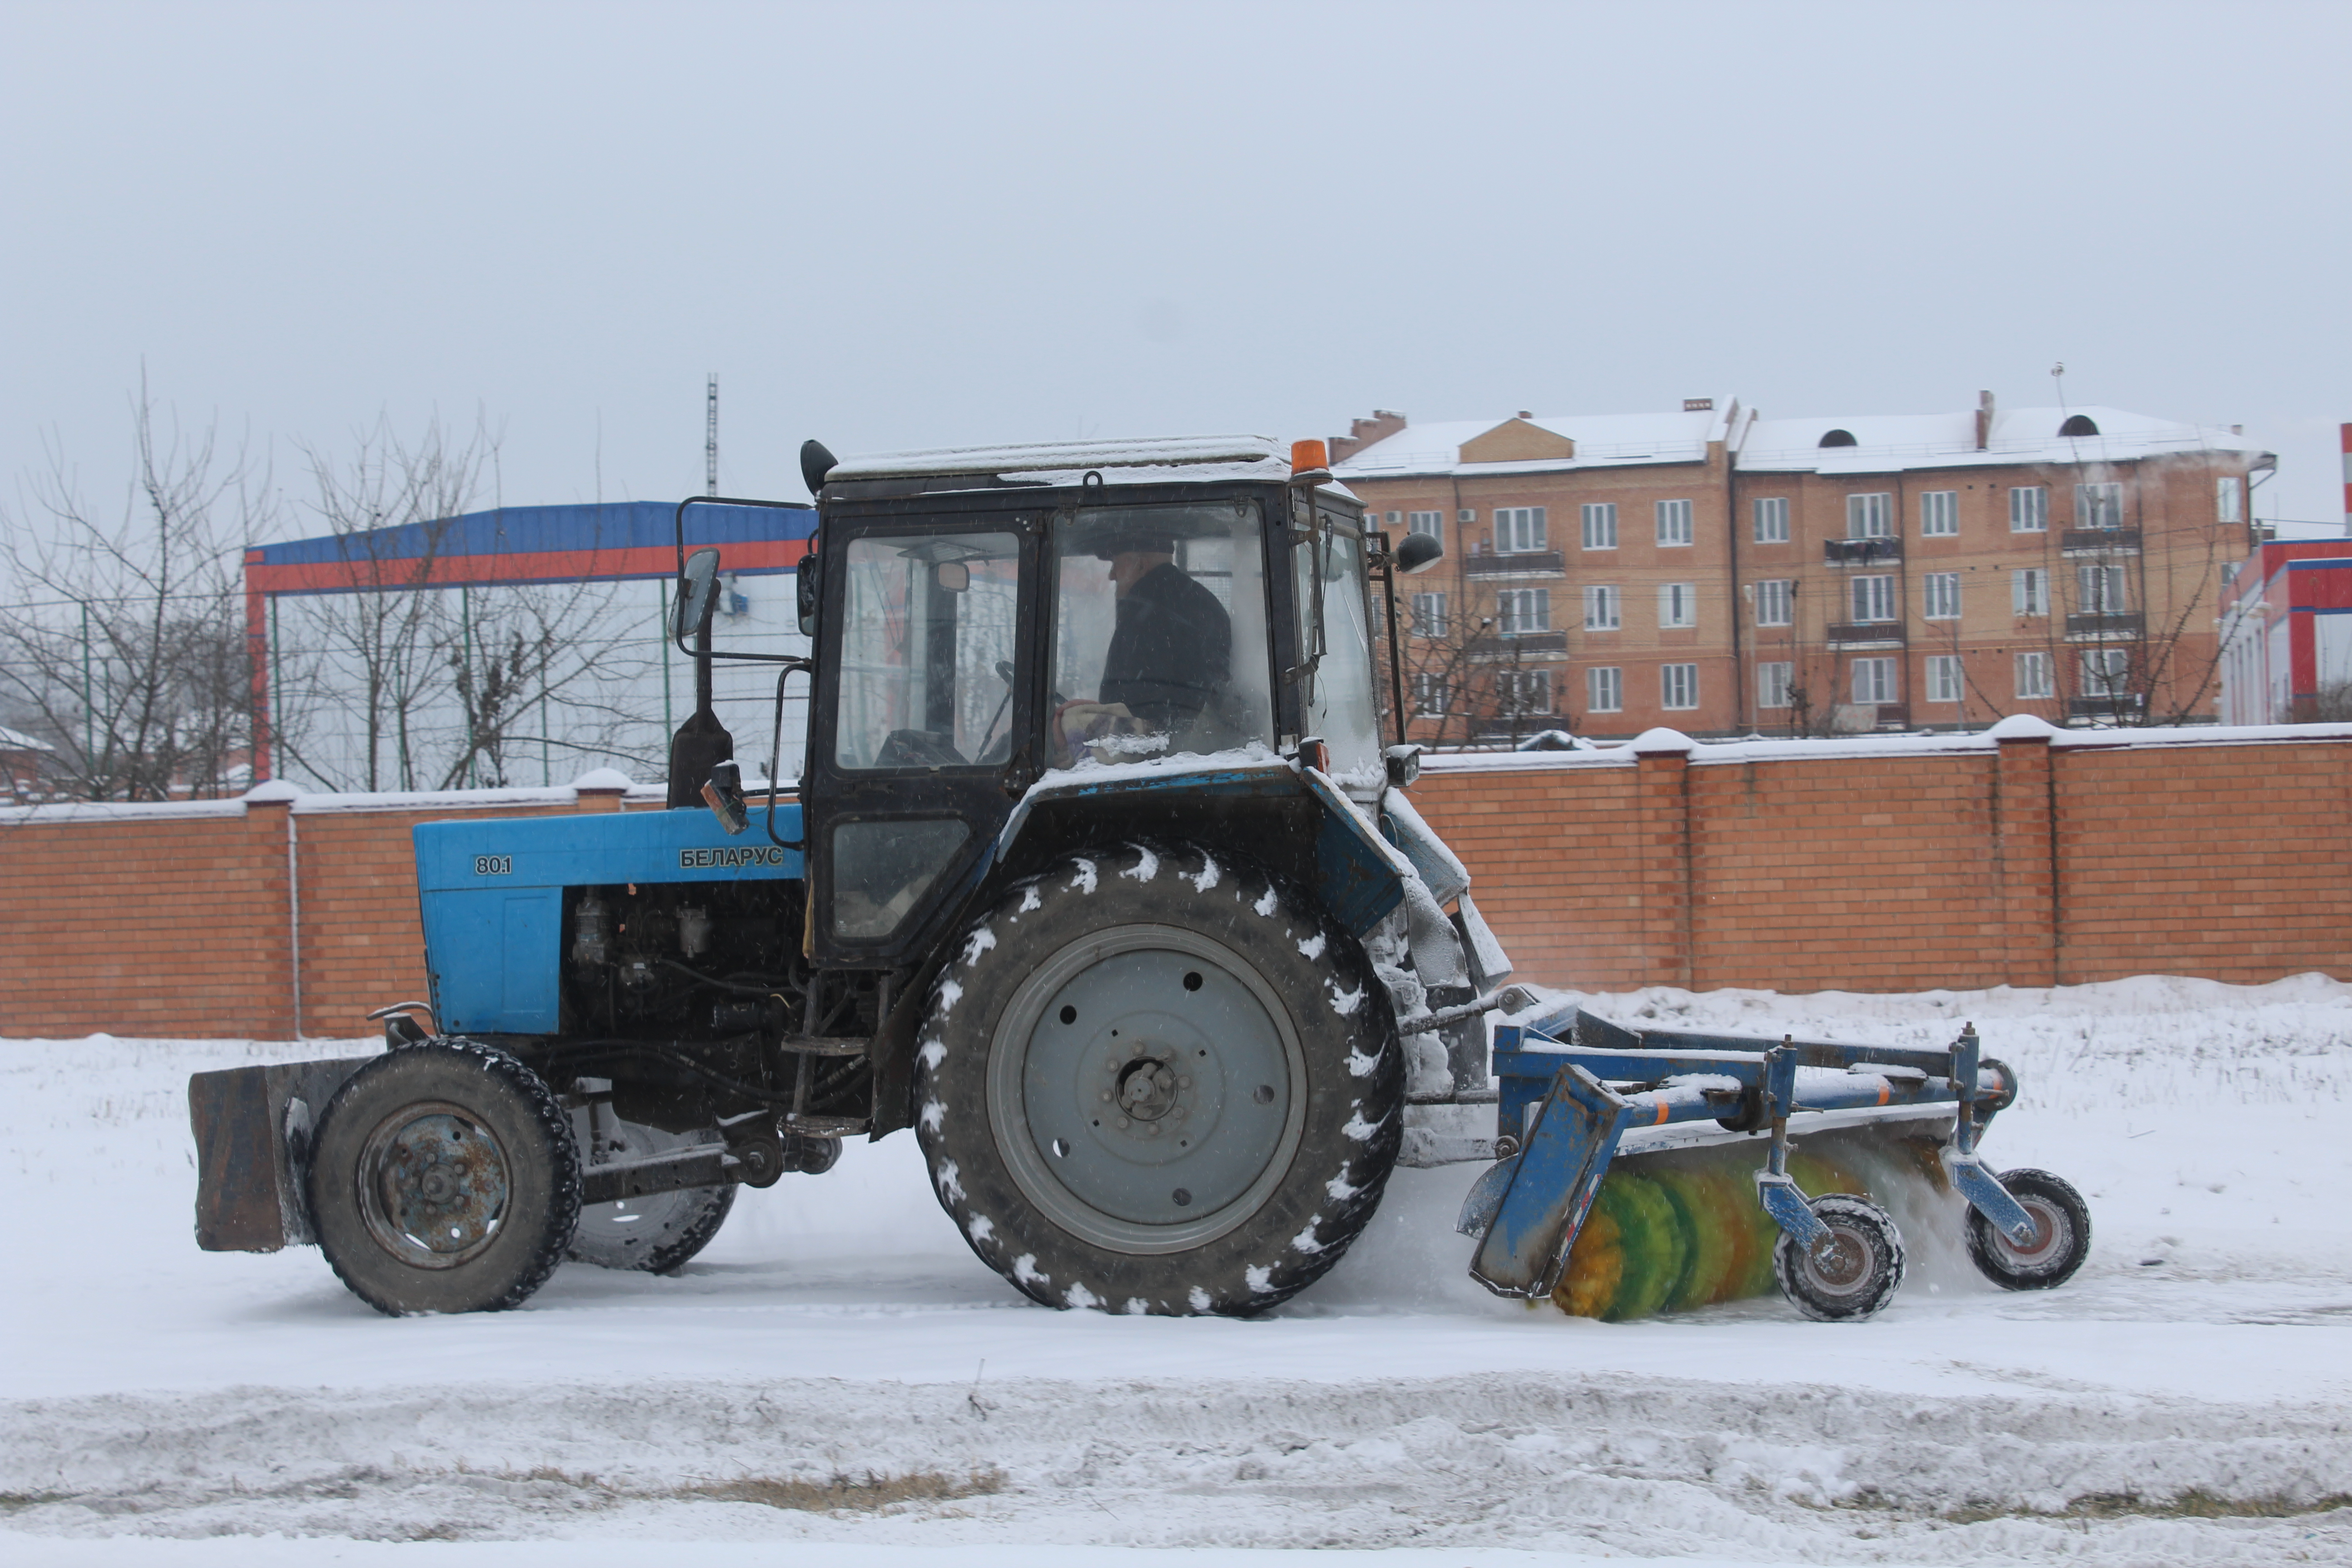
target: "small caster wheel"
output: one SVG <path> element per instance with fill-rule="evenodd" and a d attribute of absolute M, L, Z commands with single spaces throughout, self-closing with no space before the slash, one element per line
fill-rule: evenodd
<path fill-rule="evenodd" d="M 1903 1281 L 1906 1260 L 1900 1235 L 1891 1216 L 1875 1204 L 1855 1194 L 1830 1194 L 1810 1200 L 1810 1209 L 1830 1232 L 1811 1248 L 1800 1247 L 1787 1233 L 1780 1234 L 1774 1251 L 1774 1272 L 1784 1294 L 1806 1317 L 1823 1321 L 1856 1321 L 1874 1315 L 1891 1300 Z"/>
<path fill-rule="evenodd" d="M 1973 1208 L 1968 1213 L 1967 1239 L 1971 1260 L 1987 1279 L 2008 1290 L 2048 1289 L 2063 1283 L 2074 1274 L 2088 1254 L 2092 1227 L 2086 1205 L 2077 1191 L 2064 1180 L 2045 1171 L 2025 1168 L 2000 1173 L 2000 1182 L 2034 1220 L 2038 1230 L 2033 1243 L 2020 1247 Z"/>

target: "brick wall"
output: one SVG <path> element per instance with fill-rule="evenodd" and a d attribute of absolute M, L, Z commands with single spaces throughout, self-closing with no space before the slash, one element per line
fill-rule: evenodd
<path fill-rule="evenodd" d="M 1433 759 L 1413 798 L 1474 871 L 1477 901 L 1528 980 L 1591 989 L 1637 985 L 1877 990 L 2071 984 L 2155 972 L 2253 984 L 2311 969 L 2352 980 L 2352 726 L 2189 731 L 2062 732 L 2017 719 L 1983 736 L 1696 745 L 1662 730 L 1611 752 Z M 425 994 L 409 831 L 419 820 L 659 806 L 658 793 L 573 789 L 413 797 L 303 797 L 267 785 L 246 802 L 151 807 L 39 808 L 0 818 L 0 1034 L 286 1037 L 297 1031 L 289 826 L 298 871 L 300 1031 L 322 1035 L 364 1034 L 369 1008 Z"/>
<path fill-rule="evenodd" d="M 2060 733 L 2032 720 L 2011 720 L 1988 735 L 1916 740 L 1696 745 L 1663 731 L 1606 753 L 1434 760 L 1414 795 L 1423 815 L 1455 846 L 1475 877 L 1474 895 L 1527 979 L 1565 986 L 1888 990 L 2076 984 L 2153 972 L 2253 984 L 2311 969 L 2352 979 L 2352 726 Z"/>

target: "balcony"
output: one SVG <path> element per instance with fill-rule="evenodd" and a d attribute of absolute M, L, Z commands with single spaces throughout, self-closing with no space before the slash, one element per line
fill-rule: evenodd
<path fill-rule="evenodd" d="M 2144 617 L 2141 614 L 2101 613 L 2069 613 L 2065 618 L 2065 635 L 2068 642 L 2091 642 L 2135 640 L 2144 637 Z"/>
<path fill-rule="evenodd" d="M 1823 542 L 1823 564 L 1830 566 L 1869 566 L 1900 562 L 1903 558 L 1902 543 L 1899 538 L 1891 535 L 1857 539 L 1828 540 Z"/>
<path fill-rule="evenodd" d="M 1890 621 L 1831 625 L 1826 628 L 1825 640 L 1830 649 L 1843 651 L 1904 648 L 1906 643 L 1905 629 L 1901 623 Z"/>
<path fill-rule="evenodd" d="M 1564 554 L 1556 551 L 1537 551 L 1496 554 L 1475 554 L 1467 558 L 1465 567 L 1465 575 L 1475 578 L 1497 579 L 1561 575 L 1564 572 Z"/>
<path fill-rule="evenodd" d="M 2069 719 L 2108 720 L 2137 719 L 2141 714 L 2145 702 L 2144 696 L 2135 693 L 2116 693 L 2108 696 L 2075 697 L 2066 700 L 2066 712 Z"/>
<path fill-rule="evenodd" d="M 1475 637 L 1467 646 L 1472 658 L 1483 661 L 1500 660 L 1566 655 L 1566 635 L 1563 630 L 1504 636 Z"/>
<path fill-rule="evenodd" d="M 2061 537 L 2062 554 L 2069 556 L 2084 555 L 2137 554 L 2141 551 L 2141 531 L 2137 529 L 2071 529 L 2063 531 Z"/>

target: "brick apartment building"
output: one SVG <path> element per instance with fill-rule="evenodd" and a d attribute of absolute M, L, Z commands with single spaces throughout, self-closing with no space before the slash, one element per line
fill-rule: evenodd
<path fill-rule="evenodd" d="M 1617 738 L 1662 723 L 1696 734 L 1976 727 L 2012 712 L 2077 723 L 2211 721 L 2216 712 L 2222 571 L 2254 542 L 2247 487 L 2276 464 L 2236 434 L 2105 408 L 1999 410 L 1987 394 L 1975 409 L 1942 415 L 1765 420 L 1733 398 L 1690 400 L 1676 413 L 1448 422 L 1422 427 L 1382 411 L 1333 443 L 1335 470 L 1392 531 L 1436 533 L 1447 548 L 1440 565 L 1402 584 L 1415 736 L 1437 743 L 1521 736 L 1552 727 Z"/>

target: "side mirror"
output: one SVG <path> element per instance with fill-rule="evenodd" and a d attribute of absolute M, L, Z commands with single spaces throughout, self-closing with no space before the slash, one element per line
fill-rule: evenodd
<path fill-rule="evenodd" d="M 969 591 L 971 577 L 968 564 L 961 562 L 942 562 L 934 568 L 935 582 L 942 591 L 952 594 L 961 594 Z"/>
<path fill-rule="evenodd" d="M 1407 535 L 1397 547 L 1395 557 L 1397 569 L 1408 575 L 1419 573 L 1436 563 L 1444 555 L 1443 544 L 1431 535 L 1415 533 Z"/>
<path fill-rule="evenodd" d="M 821 559 L 815 552 L 803 555 L 796 567 L 795 581 L 798 622 L 802 635 L 812 637 L 815 634 L 821 586 Z"/>
<path fill-rule="evenodd" d="M 717 590 L 719 553 L 716 548 L 705 547 L 693 552 L 687 560 L 677 602 L 675 635 L 680 641 L 698 632 L 712 610 Z"/>

